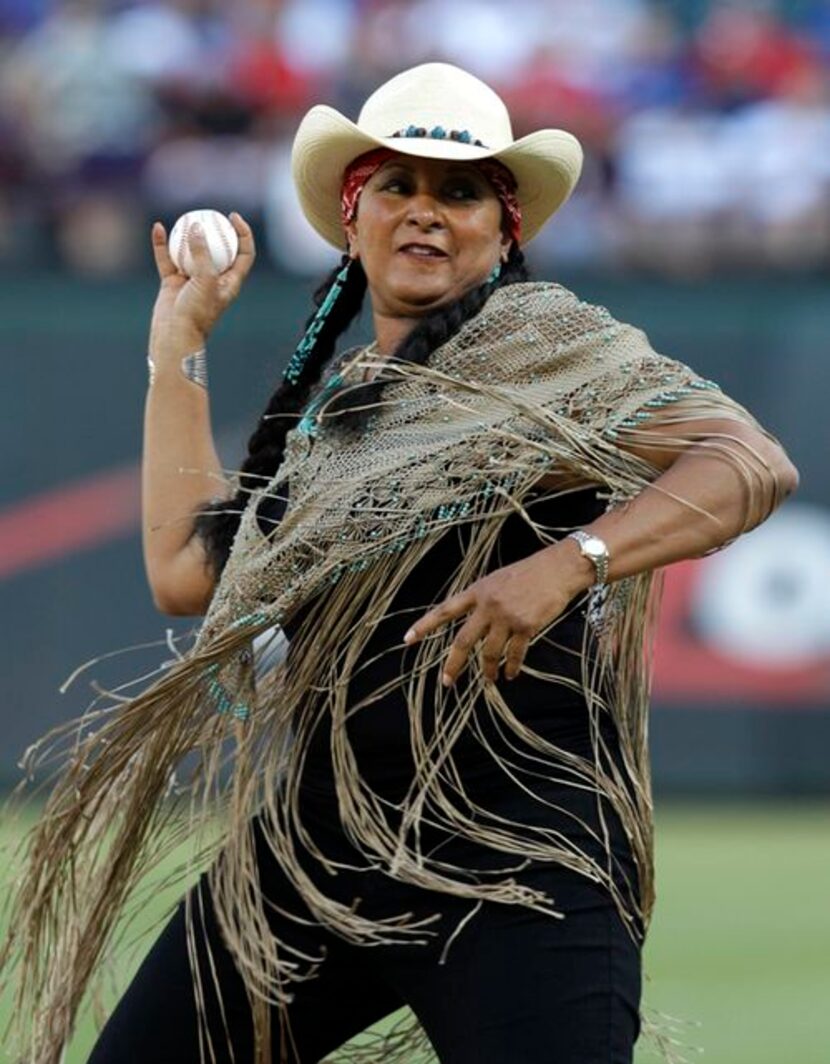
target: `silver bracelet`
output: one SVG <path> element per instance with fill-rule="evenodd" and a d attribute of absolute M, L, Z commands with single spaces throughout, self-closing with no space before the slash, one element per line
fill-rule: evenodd
<path fill-rule="evenodd" d="M 180 364 L 182 374 L 189 380 L 206 389 L 208 385 L 208 375 L 206 350 L 204 348 L 183 357 Z M 148 354 L 147 359 L 149 378 L 149 385 L 152 386 L 156 373 L 156 367 L 152 357 Z"/>
<path fill-rule="evenodd" d="M 206 349 L 203 348 L 193 353 L 185 356 L 181 359 L 181 371 L 187 379 L 207 389 L 208 385 L 208 375 Z"/>

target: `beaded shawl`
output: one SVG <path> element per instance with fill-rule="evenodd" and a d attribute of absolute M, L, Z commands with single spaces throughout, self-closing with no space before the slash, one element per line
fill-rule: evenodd
<path fill-rule="evenodd" d="M 351 380 L 348 372 L 335 366 L 288 441 L 277 477 L 254 492 L 195 644 L 135 698 L 118 699 L 51 735 L 30 756 L 30 765 L 64 755 L 45 813 L 29 840 L 25 865 L 12 900 L 11 933 L 0 961 L 20 961 L 16 1000 L 27 1027 L 24 1056 L 28 1064 L 55 1064 L 70 1033 L 83 993 L 113 945 L 115 918 L 141 903 L 136 886 L 183 839 L 195 840 L 198 868 L 209 867 L 219 923 L 252 998 L 261 1064 L 269 1061 L 269 1005 L 285 1003 L 310 966 L 275 939 L 252 881 L 255 864 L 250 819 L 262 811 L 269 845 L 317 920 L 354 944 L 417 942 L 425 928 L 409 914 L 377 921 L 331 898 L 305 875 L 295 848 L 303 834 L 298 784 L 311 726 L 300 712 L 312 687 L 331 723 L 331 756 L 342 825 L 349 839 L 373 864 L 397 879 L 442 893 L 556 913 L 552 899 L 510 877 L 478 884 L 420 850 L 415 827 L 424 814 L 457 835 L 512 855 L 559 863 L 606 886 L 630 932 L 647 926 L 653 902 L 652 819 L 647 742 L 650 631 L 654 615 L 653 573 L 644 573 L 613 584 L 591 604 L 600 655 L 584 658 L 582 688 L 593 721 L 608 711 L 617 723 L 623 768 L 607 767 L 597 726 L 593 761 L 560 750 L 522 725 L 473 659 L 451 693 L 437 685 L 434 735 L 420 729 L 419 685 L 399 677 L 409 708 L 415 774 L 394 830 L 357 766 L 346 726 L 348 680 L 376 622 L 424 553 L 454 526 L 467 525 L 469 547 L 449 586 L 452 594 L 482 576 L 506 517 L 517 512 L 534 524 L 522 501 L 543 475 L 564 472 L 600 489 L 607 506 L 622 506 L 656 479 L 658 470 L 623 446 L 644 439 L 677 448 L 684 441 L 648 432 L 649 422 L 718 417 L 756 424 L 745 410 L 681 363 L 655 353 L 644 334 L 553 283 L 526 283 L 496 289 L 482 310 L 421 366 L 363 355 L 356 368 L 375 367 L 389 382 L 360 432 L 340 427 L 328 400 Z M 446 781 L 454 773 L 453 743 L 482 699 L 507 732 L 529 744 L 560 775 L 608 800 L 622 822 L 637 867 L 638 891 L 622 892 L 609 874 L 608 865 L 540 830 L 465 810 L 447 799 Z M 254 640 L 298 614 L 305 612 L 286 661 L 257 670 Z M 288 508 L 273 535 L 263 536 L 255 514 L 258 501 L 289 483 Z M 455 630 L 449 625 L 418 645 L 414 675 L 443 663 Z M 411 1040 L 393 1034 L 356 1055 L 366 1061 L 417 1060 Z M 722 449 L 753 492 L 760 459 Z M 535 526 L 541 547 L 553 540 L 548 529 Z"/>

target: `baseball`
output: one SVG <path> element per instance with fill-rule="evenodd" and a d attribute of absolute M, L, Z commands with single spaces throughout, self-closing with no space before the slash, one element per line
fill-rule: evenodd
<path fill-rule="evenodd" d="M 201 209 L 187 212 L 178 218 L 174 225 L 169 238 L 169 253 L 178 270 L 191 277 L 195 269 L 188 240 L 188 234 L 191 226 L 198 222 L 201 226 L 213 264 L 217 273 L 222 273 L 230 267 L 236 258 L 238 250 L 238 235 L 228 218 L 218 211 L 211 209 Z"/>

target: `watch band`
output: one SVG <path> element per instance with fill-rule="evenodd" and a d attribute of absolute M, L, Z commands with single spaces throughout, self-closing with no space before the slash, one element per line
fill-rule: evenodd
<path fill-rule="evenodd" d="M 579 544 L 580 552 L 593 563 L 596 573 L 595 586 L 604 586 L 607 582 L 610 559 L 607 546 L 603 540 L 597 536 L 584 530 L 575 530 L 564 537 L 573 539 Z"/>

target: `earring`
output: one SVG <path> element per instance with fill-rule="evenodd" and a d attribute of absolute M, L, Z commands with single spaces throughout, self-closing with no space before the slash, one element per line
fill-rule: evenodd
<path fill-rule="evenodd" d="M 487 279 L 485 283 L 490 284 L 494 284 L 500 277 L 502 270 L 502 263 L 498 262 L 494 267 Z"/>
<path fill-rule="evenodd" d="M 304 366 L 316 343 L 318 337 L 338 297 L 348 278 L 348 272 L 353 260 L 349 259 L 336 276 L 330 288 L 294 352 L 283 375 L 290 384 L 296 385 L 302 373 Z"/>

